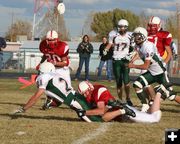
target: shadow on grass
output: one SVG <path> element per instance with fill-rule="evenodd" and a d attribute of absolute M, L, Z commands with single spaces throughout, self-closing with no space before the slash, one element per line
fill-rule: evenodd
<path fill-rule="evenodd" d="M 171 102 L 173 103 L 163 103 L 160 105 L 169 106 L 174 106 L 180 108 L 180 104 L 179 104 L 175 102 Z"/>
<path fill-rule="evenodd" d="M 22 106 L 26 103 L 18 103 L 12 102 L 14 103 L 10 102 L 0 102 L 0 104 L 4 105 L 2 104 L 7 105 L 13 105 Z M 60 106 L 58 107 L 51 107 L 54 108 L 67 109 L 71 109 L 69 108 L 64 106 Z M 42 110 L 42 108 L 38 108 L 41 110 Z"/>
<path fill-rule="evenodd" d="M 180 113 L 180 110 L 174 109 L 162 108 L 161 107 L 161 111 L 164 112 L 179 113 Z"/>
<path fill-rule="evenodd" d="M 10 102 L 0 102 L 0 104 L 6 104 L 4 105 L 8 104 L 6 105 L 12 105 L 23 106 L 25 104 L 23 103 L 18 103 L 12 102 L 14 103 Z"/>
<path fill-rule="evenodd" d="M 58 120 L 65 121 L 69 121 L 73 122 L 71 121 L 78 122 L 84 122 L 77 118 L 64 117 L 56 116 L 37 116 L 23 115 L 24 114 L 20 115 L 21 114 L 17 115 L 11 114 L 5 113 L 7 114 L 0 114 L 0 116 L 8 117 L 12 120 L 22 118 L 31 119 L 35 119 L 50 120 Z"/>

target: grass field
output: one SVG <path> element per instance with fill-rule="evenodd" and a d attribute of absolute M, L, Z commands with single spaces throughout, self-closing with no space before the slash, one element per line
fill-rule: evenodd
<path fill-rule="evenodd" d="M 38 103 L 26 112 L 15 119 L 11 119 L 11 113 L 20 106 L 27 102 L 28 98 L 33 94 L 36 88 L 35 85 L 22 90 L 18 89 L 23 85 L 14 79 L 0 79 L 0 143 L 3 144 L 153 144 L 165 144 L 165 129 L 170 128 L 180 128 L 180 107 L 177 103 L 173 102 L 167 100 L 162 102 L 162 118 L 160 122 L 155 124 L 129 123 L 112 122 L 106 123 L 88 123 L 80 121 L 74 112 L 68 108 L 64 105 L 58 108 L 54 108 L 46 111 L 40 110 L 45 98 L 44 95 L 38 102 Z M 116 94 L 115 83 L 110 83 L 103 81 L 99 83 L 106 85 L 115 97 Z M 136 106 L 140 106 L 140 104 L 132 88 L 132 100 Z M 73 86 L 77 88 L 77 82 L 72 81 Z M 179 91 L 180 87 L 173 87 Z"/>

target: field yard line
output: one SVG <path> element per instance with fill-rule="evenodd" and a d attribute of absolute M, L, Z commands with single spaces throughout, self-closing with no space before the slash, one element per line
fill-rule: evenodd
<path fill-rule="evenodd" d="M 88 141 L 93 139 L 100 135 L 101 135 L 106 132 L 108 128 L 112 123 L 102 123 L 96 130 L 92 131 L 91 132 L 86 134 L 87 135 L 82 135 L 82 137 L 81 138 L 76 140 L 73 142 L 71 143 L 74 144 L 83 144 Z"/>

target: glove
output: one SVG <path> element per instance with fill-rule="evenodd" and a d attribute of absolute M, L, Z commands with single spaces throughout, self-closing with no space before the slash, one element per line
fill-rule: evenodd
<path fill-rule="evenodd" d="M 16 115 L 22 113 L 26 112 L 24 111 L 26 110 L 22 107 L 20 107 L 20 108 L 14 111 L 13 114 Z"/>
<path fill-rule="evenodd" d="M 103 51 L 103 55 L 107 55 L 107 53 L 109 50 L 105 48 Z"/>
<path fill-rule="evenodd" d="M 86 111 L 82 109 L 76 109 L 76 112 L 79 118 L 80 116 L 80 118 L 84 116 L 85 116 Z"/>

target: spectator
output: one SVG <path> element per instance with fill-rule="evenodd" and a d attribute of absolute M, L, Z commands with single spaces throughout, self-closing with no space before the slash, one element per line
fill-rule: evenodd
<path fill-rule="evenodd" d="M 102 42 L 102 43 L 99 48 L 100 64 L 99 62 L 98 73 L 98 79 L 102 78 L 101 77 L 102 71 L 103 66 L 106 64 L 106 72 L 107 78 L 110 82 L 112 79 L 112 61 L 113 49 L 111 48 L 107 53 L 107 55 L 103 55 L 103 52 L 106 47 L 108 44 L 107 38 L 105 37 L 103 37 Z"/>
<path fill-rule="evenodd" d="M 178 57 L 178 50 L 176 45 L 174 41 L 172 41 L 170 45 L 171 51 L 172 49 L 173 60 L 176 60 Z"/>
<path fill-rule="evenodd" d="M 176 45 L 174 41 L 172 41 L 170 45 L 171 51 L 172 51 L 172 55 L 171 59 L 168 63 L 167 66 L 167 70 L 169 74 L 175 73 L 176 69 L 177 66 L 178 68 L 178 60 L 177 62 L 178 54 L 178 50 Z"/>
<path fill-rule="evenodd" d="M 4 38 L 0 37 L 0 71 L 1 71 L 3 64 L 3 53 L 2 49 L 5 48 L 6 48 L 6 42 Z"/>
<path fill-rule="evenodd" d="M 81 72 L 83 65 L 84 61 L 85 63 L 85 80 L 89 80 L 89 67 L 90 57 L 93 52 L 93 47 L 91 43 L 90 44 L 88 35 L 84 35 L 82 41 L 78 46 L 77 51 L 79 54 L 79 66 L 76 73 L 75 78 L 75 80 L 78 80 L 80 77 Z"/>

